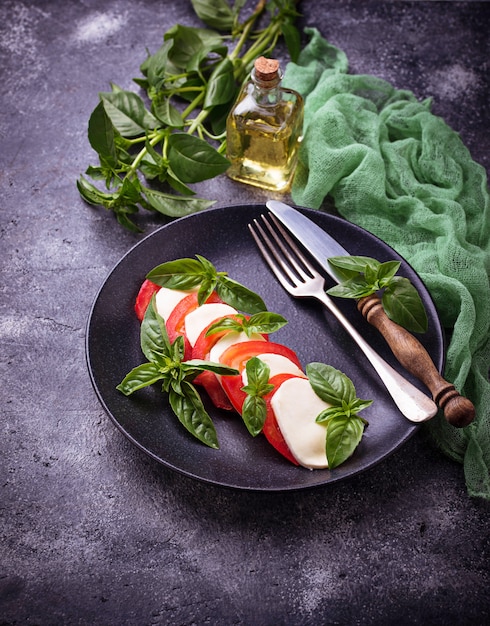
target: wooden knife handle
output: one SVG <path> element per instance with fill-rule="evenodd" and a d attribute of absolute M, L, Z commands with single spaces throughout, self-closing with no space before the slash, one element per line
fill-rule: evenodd
<path fill-rule="evenodd" d="M 435 402 L 443 410 L 446 420 L 455 427 L 464 427 L 471 423 L 475 416 L 475 409 L 471 401 L 459 394 L 455 387 L 441 376 L 423 345 L 408 331 L 388 318 L 383 308 L 380 298 L 373 294 L 359 300 L 357 305 L 359 310 L 370 324 L 379 330 L 387 342 L 396 358 L 404 368 L 425 384 L 430 391 Z"/>

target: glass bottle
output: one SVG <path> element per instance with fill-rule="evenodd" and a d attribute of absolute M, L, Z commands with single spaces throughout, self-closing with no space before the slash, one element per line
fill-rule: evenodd
<path fill-rule="evenodd" d="M 289 189 L 297 161 L 297 153 L 302 136 L 303 120 L 303 99 L 297 92 L 281 87 L 282 73 L 277 60 L 260 57 L 255 62 L 250 81 L 244 85 L 227 120 L 227 157 L 232 164 L 227 171 L 229 178 L 269 190 L 283 192 Z"/>

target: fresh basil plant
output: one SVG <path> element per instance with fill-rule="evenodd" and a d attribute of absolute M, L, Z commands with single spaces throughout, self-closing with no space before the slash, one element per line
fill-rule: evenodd
<path fill-rule="evenodd" d="M 111 92 L 99 93 L 99 102 L 90 116 L 88 127 L 88 140 L 99 158 L 99 165 L 90 165 L 77 182 L 79 193 L 86 202 L 112 211 L 121 225 L 136 232 L 141 230 L 132 218 L 141 208 L 175 218 L 208 208 L 214 201 L 196 197 L 191 185 L 226 172 L 229 163 L 225 156 L 225 121 L 243 81 L 247 78 L 257 57 L 271 52 L 282 35 L 285 40 L 291 57 L 294 61 L 299 53 L 300 37 L 294 23 L 297 16 L 294 0 L 261 0 L 252 11 L 245 11 L 246 0 L 235 0 L 231 6 L 226 0 L 191 0 L 195 13 L 210 28 L 200 28 L 176 24 L 165 33 L 161 47 L 140 65 L 142 76 L 133 80 L 143 91 L 143 96 L 111 84 Z M 249 15 L 241 20 L 241 13 Z"/>

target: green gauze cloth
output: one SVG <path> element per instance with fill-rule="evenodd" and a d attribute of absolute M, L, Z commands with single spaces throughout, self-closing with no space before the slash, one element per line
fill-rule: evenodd
<path fill-rule="evenodd" d="M 490 499 L 490 387 L 489 376 L 490 354 L 490 203 L 485 169 L 473 160 L 456 132 L 430 111 L 430 101 L 419 102 L 410 91 L 396 89 L 384 80 L 369 75 L 349 75 L 346 55 L 322 38 L 316 29 L 305 30 L 310 39 L 296 63 L 288 63 L 283 84 L 300 92 L 305 99 L 305 129 L 298 167 L 293 184 L 292 197 L 296 205 L 320 209 L 327 195 L 333 198 L 337 210 L 343 217 L 380 237 L 406 259 L 419 274 L 431 294 L 448 337 L 445 376 L 465 396 L 471 399 L 476 409 L 476 420 L 463 430 L 450 426 L 440 411 L 437 417 L 425 425 L 440 448 L 453 459 L 463 463 L 469 495 Z"/>

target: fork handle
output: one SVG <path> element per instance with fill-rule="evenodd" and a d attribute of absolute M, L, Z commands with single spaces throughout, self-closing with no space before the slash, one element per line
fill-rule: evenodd
<path fill-rule="evenodd" d="M 471 423 L 475 416 L 475 408 L 470 400 L 460 395 L 453 385 L 441 376 L 423 345 L 408 331 L 393 321 L 386 315 L 380 298 L 374 294 L 363 298 L 358 301 L 358 308 L 368 322 L 380 331 L 397 359 L 405 369 L 422 381 L 430 391 L 435 402 L 443 410 L 445 418 L 450 424 L 456 427 L 464 427 Z"/>

